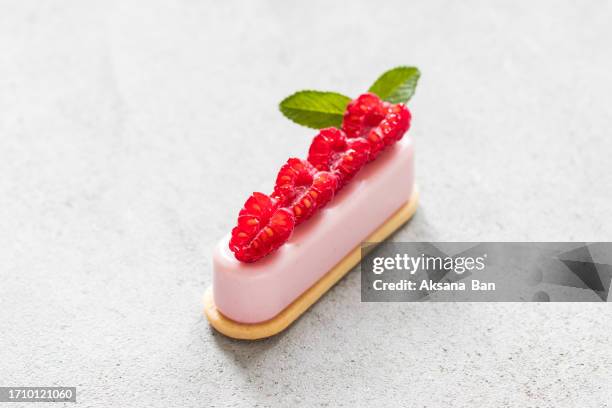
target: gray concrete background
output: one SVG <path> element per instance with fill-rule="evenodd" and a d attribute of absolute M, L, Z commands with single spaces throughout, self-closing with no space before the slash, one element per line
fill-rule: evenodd
<path fill-rule="evenodd" d="M 360 304 L 358 272 L 349 275 L 286 333 L 266 341 L 247 343 L 230 340 L 211 331 L 201 315 L 200 296 L 211 281 L 211 251 L 216 241 L 229 230 L 244 199 L 253 190 L 269 191 L 277 168 L 290 156 L 304 155 L 313 132 L 290 123 L 277 112 L 277 102 L 299 88 L 329 89 L 356 96 L 384 70 L 399 64 L 418 64 L 424 75 L 411 106 L 422 204 L 414 220 L 395 236 L 396 240 L 475 241 L 497 240 L 608 241 L 612 238 L 612 173 L 610 165 L 612 116 L 610 112 L 612 13 L 610 2 L 511 1 L 491 2 L 254 2 L 156 1 L 135 2 L 1 1 L 0 11 L 0 385 L 77 385 L 79 406 L 430 406 L 573 406 L 604 407 L 612 404 L 612 310 L 605 304 Z"/>

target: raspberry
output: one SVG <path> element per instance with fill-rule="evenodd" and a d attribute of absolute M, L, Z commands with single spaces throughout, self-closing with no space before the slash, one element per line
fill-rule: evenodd
<path fill-rule="evenodd" d="M 308 160 L 311 164 L 319 170 L 329 170 L 332 163 L 336 161 L 341 154 L 345 151 L 347 147 L 346 136 L 344 132 L 336 128 L 331 127 L 320 130 L 318 134 L 314 137 L 309 149 Z"/>
<path fill-rule="evenodd" d="M 288 240 L 292 233 L 295 224 L 293 214 L 285 208 L 280 208 L 277 200 L 264 194 L 255 192 L 245 203 L 239 214 L 237 226 L 232 231 L 229 247 L 239 261 L 250 263 L 259 260 L 275 250 Z"/>
<path fill-rule="evenodd" d="M 295 218 L 296 226 L 312 216 L 316 210 L 321 208 L 329 202 L 333 196 L 337 188 L 338 182 L 337 176 L 329 172 L 322 171 L 318 171 L 307 161 L 295 158 L 290 158 L 285 165 L 283 165 L 278 174 L 273 195 L 279 202 L 280 206 L 290 208 Z"/>
<path fill-rule="evenodd" d="M 370 146 L 366 141 L 360 138 L 347 140 L 343 131 L 335 128 L 327 128 L 321 130 L 317 136 L 313 139 L 309 150 L 308 161 L 315 166 L 318 170 L 327 171 L 331 171 L 338 175 L 340 186 L 346 184 L 365 164 L 369 158 Z"/>
<path fill-rule="evenodd" d="M 368 162 L 370 154 L 371 148 L 370 144 L 366 141 L 360 138 L 356 139 L 350 139 L 347 143 L 347 150 L 338 162 L 332 166 L 332 170 L 333 170 L 341 174 L 343 183 L 347 182 Z"/>
<path fill-rule="evenodd" d="M 388 146 L 400 140 L 408 129 L 410 128 L 411 116 L 410 112 L 404 104 L 397 104 L 388 108 L 388 112 L 383 120 L 378 127 L 381 129 L 385 146 Z"/>
<path fill-rule="evenodd" d="M 370 93 L 366 93 L 361 95 L 347 106 L 347 110 L 344 116 L 342 127 L 350 138 L 364 138 L 369 143 L 370 147 L 369 157 L 368 161 L 374 160 L 380 153 L 383 149 L 401 139 L 410 126 L 411 115 L 405 105 L 401 104 L 394 105 L 388 102 L 380 100 L 377 96 Z"/>
<path fill-rule="evenodd" d="M 370 129 L 378 125 L 385 115 L 383 103 L 377 95 L 370 93 L 365 93 L 349 103 L 343 118 L 342 128 L 349 138 L 362 137 L 366 135 Z"/>
<path fill-rule="evenodd" d="M 339 186 L 339 177 L 334 173 L 326 171 L 319 171 L 314 175 L 312 188 L 309 193 L 311 197 L 316 203 L 316 208 L 319 209 L 323 208 L 334 196 Z"/>

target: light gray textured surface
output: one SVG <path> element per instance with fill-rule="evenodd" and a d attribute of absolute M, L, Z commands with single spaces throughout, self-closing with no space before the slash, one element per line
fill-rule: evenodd
<path fill-rule="evenodd" d="M 394 238 L 400 240 L 610 240 L 612 236 L 612 189 L 610 116 L 612 11 L 609 2 L 452 2 L 448 1 L 363 3 L 295 2 L 210 2 L 187 0 L 162 2 L 2 1 L 0 14 L 0 385 L 77 385 L 79 406 L 398 406 L 401 402 L 415 406 L 607 406 L 612 404 L 612 311 L 607 304 L 360 304 L 358 273 L 352 273 L 287 332 L 270 340 L 253 343 L 232 341 L 212 332 L 201 316 L 200 296 L 211 281 L 210 253 L 217 239 L 228 231 L 242 202 L 252 190 L 269 191 L 277 168 L 290 156 L 304 155 L 313 132 L 287 122 L 275 108 L 283 97 L 300 88 L 329 89 L 355 96 L 383 71 L 398 64 L 418 64 L 424 75 L 411 106 L 422 204 L 416 218 Z"/>

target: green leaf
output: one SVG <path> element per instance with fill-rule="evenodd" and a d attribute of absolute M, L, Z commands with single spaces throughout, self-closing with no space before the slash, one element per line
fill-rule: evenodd
<path fill-rule="evenodd" d="M 411 98 L 415 91 L 420 74 L 420 71 L 415 67 L 400 66 L 392 69 L 382 74 L 370 88 L 369 91 L 376 94 L 382 99 L 391 103 L 405 103 Z"/>
<path fill-rule="evenodd" d="M 280 111 L 288 118 L 298 124 L 315 129 L 319 129 L 327 127 L 340 127 L 342 122 L 344 111 L 351 99 L 341 94 L 333 92 L 326 92 L 310 90 L 304 90 L 295 93 L 284 99 L 279 105 Z"/>

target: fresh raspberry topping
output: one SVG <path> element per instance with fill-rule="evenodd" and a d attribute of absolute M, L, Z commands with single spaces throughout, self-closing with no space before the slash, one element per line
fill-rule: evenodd
<path fill-rule="evenodd" d="M 334 197 L 339 185 L 339 177 L 334 173 L 326 171 L 319 171 L 314 175 L 312 187 L 308 194 L 311 196 L 316 203 L 316 209 L 321 209 Z"/>
<path fill-rule="evenodd" d="M 410 113 L 404 104 L 399 104 L 393 105 L 386 101 L 382 101 L 375 95 L 367 93 L 360 96 L 349 104 L 345 113 L 342 126 L 348 137 L 353 138 L 363 138 L 369 143 L 370 147 L 369 157 L 368 161 L 374 160 L 384 148 L 392 144 L 401 139 L 410 126 Z"/>
<path fill-rule="evenodd" d="M 349 103 L 343 119 L 342 130 L 334 128 L 322 129 L 311 144 L 307 161 L 291 157 L 278 173 L 273 194 L 269 196 L 261 193 L 253 193 L 239 213 L 238 224 L 232 231 L 229 247 L 239 261 L 246 262 L 255 262 L 278 248 L 290 238 L 294 227 L 311 217 L 317 210 L 324 207 L 333 197 L 338 189 L 345 185 L 367 162 L 375 159 L 385 147 L 389 146 L 401 139 L 410 126 L 411 114 L 404 104 L 394 105 L 384 101 L 374 94 L 366 93 Z"/>
<path fill-rule="evenodd" d="M 347 139 L 343 131 L 335 128 L 327 128 L 321 130 L 317 136 L 313 139 L 309 150 L 308 161 L 319 170 L 326 171 L 331 171 L 339 177 L 340 186 L 346 184 L 365 164 L 369 158 L 370 146 L 366 141 L 360 138 L 354 139 Z"/>
<path fill-rule="evenodd" d="M 285 165 L 283 165 L 278 174 L 273 195 L 279 202 L 280 206 L 288 208 L 292 211 L 297 225 L 309 218 L 316 210 L 321 208 L 329 202 L 333 196 L 337 188 L 338 180 L 337 176 L 332 173 L 323 171 L 318 171 L 312 164 L 307 161 L 296 158 L 290 158 Z"/>
<path fill-rule="evenodd" d="M 377 95 L 370 93 L 365 93 L 349 103 L 346 109 L 343 120 L 342 128 L 349 138 L 362 137 L 366 135 L 370 129 L 378 125 L 385 115 L 383 103 Z"/>
<path fill-rule="evenodd" d="M 295 223 L 293 214 L 285 208 L 280 208 L 277 200 L 265 194 L 254 192 L 245 203 L 239 214 L 237 226 L 233 228 L 229 245 L 230 250 L 234 253 L 236 258 L 240 261 L 249 263 L 257 261 L 275 250 L 288 240 L 292 233 Z"/>
<path fill-rule="evenodd" d="M 303 190 L 307 189 L 312 185 L 313 179 L 316 169 L 308 162 L 298 158 L 290 158 L 281 168 L 277 175 L 273 196 L 277 197 L 283 206 L 287 206 L 286 203 L 292 199 Z"/>
<path fill-rule="evenodd" d="M 320 130 L 318 134 L 314 137 L 309 149 L 308 160 L 313 166 L 320 170 L 329 170 L 331 166 L 347 148 L 346 134 L 342 130 L 331 127 Z"/>
<path fill-rule="evenodd" d="M 411 120 L 411 116 L 410 112 L 404 104 L 398 104 L 396 105 L 391 105 L 388 109 L 388 111 L 384 119 L 378 127 L 380 128 L 386 147 L 400 140 L 409 128 Z"/>

